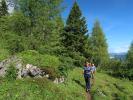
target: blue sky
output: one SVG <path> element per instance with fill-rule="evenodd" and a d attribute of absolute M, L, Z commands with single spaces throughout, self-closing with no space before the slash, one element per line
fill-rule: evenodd
<path fill-rule="evenodd" d="M 84 16 L 85 16 L 87 21 L 89 32 L 93 31 L 92 30 L 93 25 L 96 19 L 98 19 L 100 22 L 104 32 L 106 36 L 107 41 L 109 48 L 109 52 L 113 52 L 118 53 L 123 52 L 127 52 L 130 45 L 133 40 L 133 4 L 133 0 L 77 0 L 78 3 L 82 11 L 83 15 Z M 64 0 L 63 6 L 64 4 L 66 7 L 66 8 L 62 14 L 65 21 L 67 19 L 68 15 L 73 4 L 75 0 Z"/>

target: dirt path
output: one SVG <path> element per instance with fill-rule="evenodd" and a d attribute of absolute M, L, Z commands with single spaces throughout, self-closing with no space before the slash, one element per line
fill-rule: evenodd
<path fill-rule="evenodd" d="M 85 89 L 85 85 L 84 85 L 78 80 L 72 80 L 83 88 Z M 86 92 L 86 100 L 92 100 L 91 94 L 88 92 Z"/>
<path fill-rule="evenodd" d="M 88 91 L 86 94 L 86 100 L 92 100 L 91 95 Z"/>

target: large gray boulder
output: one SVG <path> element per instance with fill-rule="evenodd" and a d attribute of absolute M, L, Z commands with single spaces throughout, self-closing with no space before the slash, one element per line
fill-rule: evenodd
<path fill-rule="evenodd" d="M 29 76 L 29 70 L 25 69 L 22 69 L 20 75 L 22 76 L 20 77 L 25 77 Z"/>
<path fill-rule="evenodd" d="M 45 74 L 45 72 L 36 66 L 35 66 L 31 64 L 27 64 L 25 68 L 23 70 L 22 68 L 21 75 L 23 77 L 29 76 L 32 77 L 43 77 Z"/>

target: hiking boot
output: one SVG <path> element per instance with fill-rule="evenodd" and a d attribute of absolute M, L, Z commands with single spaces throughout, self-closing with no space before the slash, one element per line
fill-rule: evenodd
<path fill-rule="evenodd" d="M 86 89 L 86 92 L 90 92 L 90 89 Z"/>

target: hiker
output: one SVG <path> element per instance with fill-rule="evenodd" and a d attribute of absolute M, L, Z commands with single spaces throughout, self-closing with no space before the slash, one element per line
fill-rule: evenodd
<path fill-rule="evenodd" d="M 91 73 L 92 85 L 96 84 L 95 83 L 95 78 L 96 68 L 94 64 L 91 64 Z"/>
<path fill-rule="evenodd" d="M 89 92 L 91 87 L 90 85 L 91 71 L 91 64 L 86 61 L 84 66 L 84 70 L 83 74 L 84 72 L 84 77 L 86 85 L 86 92 Z"/>

